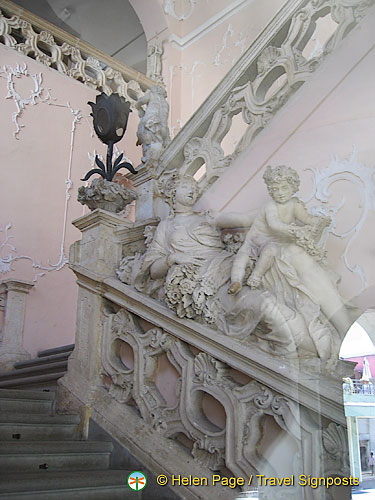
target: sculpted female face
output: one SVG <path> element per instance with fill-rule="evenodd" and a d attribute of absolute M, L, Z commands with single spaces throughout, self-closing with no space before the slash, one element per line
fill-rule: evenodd
<path fill-rule="evenodd" d="M 198 192 L 197 187 L 194 183 L 189 180 L 183 180 L 177 184 L 175 198 L 175 202 L 187 206 L 193 206 L 196 200 Z"/>

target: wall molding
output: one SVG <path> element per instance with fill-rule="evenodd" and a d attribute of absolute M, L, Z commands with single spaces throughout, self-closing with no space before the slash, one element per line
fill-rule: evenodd
<path fill-rule="evenodd" d="M 183 37 L 180 37 L 174 34 L 170 35 L 169 41 L 174 44 L 178 49 L 183 50 L 193 44 L 216 28 L 231 17 L 241 11 L 245 7 L 254 1 L 252 0 L 236 0 L 217 14 L 213 16 L 189 33 Z"/>

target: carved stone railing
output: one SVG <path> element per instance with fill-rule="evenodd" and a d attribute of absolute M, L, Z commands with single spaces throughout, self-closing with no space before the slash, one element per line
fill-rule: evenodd
<path fill-rule="evenodd" d="M 74 224 L 82 233 L 82 239 L 71 247 L 70 265 L 77 277 L 79 292 L 75 350 L 70 357 L 68 373 L 60 382 L 59 408 L 80 409 L 82 415 L 92 418 L 123 444 L 148 468 L 157 474 L 167 474 L 170 487 L 172 476 L 208 477 L 208 486 L 199 487 L 175 482 L 176 493 L 187 499 L 230 499 L 236 495 L 230 488 L 212 486 L 213 474 L 246 478 L 245 488 L 260 487 L 256 474 L 264 474 L 269 477 L 295 476 L 295 487 L 261 488 L 263 498 L 284 498 L 312 500 L 329 499 L 329 491 L 325 488 L 300 487 L 297 483 L 300 474 L 322 477 L 349 476 L 346 425 L 340 376 L 330 378 L 320 370 L 318 362 L 308 373 L 286 359 L 267 355 L 252 344 L 242 343 L 198 322 L 179 317 L 164 304 L 117 280 L 115 272 L 123 256 L 131 256 L 143 251 L 156 220 L 133 224 L 113 214 L 99 209 L 76 220 Z M 168 363 L 175 375 L 174 401 L 170 401 L 158 376 Z M 214 423 L 208 414 L 205 405 L 207 397 L 222 409 L 223 421 Z M 265 450 L 274 446 L 279 457 L 275 462 Z M 271 435 L 278 435 L 274 442 L 267 442 L 267 429 L 272 429 Z M 291 453 L 289 459 L 281 450 L 282 442 Z M 349 498 L 347 490 L 340 493 L 340 498 Z M 283 472 L 277 467 L 283 455 Z M 255 481 L 249 486 L 251 474 Z"/>
<path fill-rule="evenodd" d="M 149 88 L 156 83 L 143 74 L 119 62 L 87 43 L 20 7 L 8 0 L 0 0 L 0 42 L 39 62 L 83 83 L 91 88 L 110 94 L 115 91 L 133 103 Z"/>
<path fill-rule="evenodd" d="M 200 180 L 202 190 L 206 188 L 219 177 L 221 172 L 227 168 L 238 154 L 246 148 L 257 134 L 263 129 L 281 107 L 286 103 L 293 93 L 305 83 L 327 55 L 331 53 L 357 24 L 365 14 L 367 9 L 374 4 L 374 0 L 289 0 L 233 67 L 165 150 L 161 158 L 156 176 L 168 176 L 177 169 L 183 174 L 188 173 L 193 175 L 202 167 L 206 174 Z M 240 128 L 237 133 L 238 141 L 233 151 L 224 151 L 223 140 L 233 127 L 233 118 L 241 113 L 244 127 Z M 314 35 L 315 28 L 322 20 L 326 22 L 323 32 L 324 38 L 317 50 Z"/>

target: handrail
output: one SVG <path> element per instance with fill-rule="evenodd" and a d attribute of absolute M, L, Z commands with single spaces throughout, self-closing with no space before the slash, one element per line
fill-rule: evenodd
<path fill-rule="evenodd" d="M 34 59 L 91 87 L 109 94 L 115 91 L 134 102 L 144 91 L 153 86 L 155 82 L 143 74 L 105 54 L 91 45 L 68 33 L 58 27 L 8 0 L 0 0 L 0 42 Z"/>
<path fill-rule="evenodd" d="M 360 380 L 354 380 L 352 379 L 350 383 L 346 381 L 343 385 L 344 394 L 357 394 L 367 396 L 375 396 L 375 389 L 374 385 L 372 381 L 373 379 L 367 382 Z"/>

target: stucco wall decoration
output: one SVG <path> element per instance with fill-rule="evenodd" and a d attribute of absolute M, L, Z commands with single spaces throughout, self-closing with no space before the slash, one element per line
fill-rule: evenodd
<path fill-rule="evenodd" d="M 342 258 L 345 266 L 350 272 L 359 275 L 361 282 L 361 288 L 355 292 L 357 297 L 366 287 L 367 283 L 365 272 L 362 266 L 358 263 L 351 263 L 350 255 L 350 251 L 353 246 L 370 211 L 375 211 L 375 190 L 374 169 L 358 161 L 358 149 L 354 146 L 352 153 L 348 158 L 341 159 L 333 153 L 329 164 L 326 168 L 322 169 L 309 168 L 313 175 L 313 188 L 311 194 L 303 201 L 311 205 L 314 198 L 325 204 L 318 207 L 312 207 L 312 212 L 330 216 L 332 219 L 332 223 L 323 236 L 325 242 L 329 234 L 341 239 L 346 239 L 347 241 Z M 341 195 L 341 200 L 329 203 L 333 194 L 332 189 L 335 183 L 342 181 L 349 182 L 352 186 L 353 191 L 357 191 L 360 198 L 355 222 L 350 225 L 350 227 L 341 230 L 337 228 L 337 218 L 340 211 L 347 201 L 345 195 Z"/>
<path fill-rule="evenodd" d="M 195 7 L 199 0 L 188 0 L 188 4 L 186 11 L 182 9 L 181 13 L 177 12 L 181 9 L 176 10 L 176 6 L 177 0 L 164 0 L 163 6 L 165 14 L 169 15 L 180 21 L 183 21 L 190 18 L 194 11 Z"/>
<path fill-rule="evenodd" d="M 0 70 L 0 76 L 6 78 L 8 93 L 6 98 L 14 100 L 17 110 L 12 115 L 12 121 L 14 122 L 16 129 L 13 135 L 17 140 L 21 129 L 25 125 L 18 123 L 27 105 L 35 105 L 41 102 L 45 103 L 54 100 L 50 94 L 50 89 L 45 89 L 42 85 L 42 74 L 29 74 L 28 69 L 26 64 L 21 65 L 17 64 L 15 67 L 3 66 L 2 70 Z M 34 88 L 30 88 L 30 96 L 22 96 L 15 90 L 15 79 L 24 78 L 31 78 Z"/>
<path fill-rule="evenodd" d="M 37 281 L 39 277 L 44 276 L 46 272 L 57 271 L 63 268 L 68 262 L 65 245 L 66 241 L 67 215 L 69 202 L 71 195 L 71 190 L 73 185 L 72 176 L 72 167 L 73 155 L 76 127 L 83 117 L 80 110 L 72 107 L 69 102 L 65 103 L 59 103 L 51 94 L 51 89 L 47 89 L 42 85 L 43 81 L 43 77 L 42 73 L 34 74 L 30 74 L 26 63 L 22 65 L 18 64 L 11 66 L 4 66 L 0 72 L 0 77 L 6 79 L 8 92 L 5 98 L 14 100 L 16 111 L 11 115 L 16 129 L 13 135 L 15 139 L 20 140 L 20 131 L 26 126 L 19 122 L 28 105 L 36 106 L 42 104 L 58 108 L 68 110 L 72 116 L 70 135 L 70 140 L 66 171 L 65 186 L 65 196 L 63 212 L 63 221 L 61 231 L 60 250 L 55 263 L 48 261 L 48 264 L 44 264 L 36 256 L 22 255 L 17 254 L 16 246 L 9 244 L 9 231 L 12 227 L 11 221 L 4 227 L 4 240 L 0 246 L 0 273 L 5 274 L 13 270 L 12 264 L 20 260 L 29 260 L 35 272 L 33 281 Z M 27 78 L 31 80 L 33 86 L 30 90 L 29 96 L 22 95 L 15 89 L 15 79 Z M 5 256 L 1 254 L 6 248 L 10 252 Z"/>

